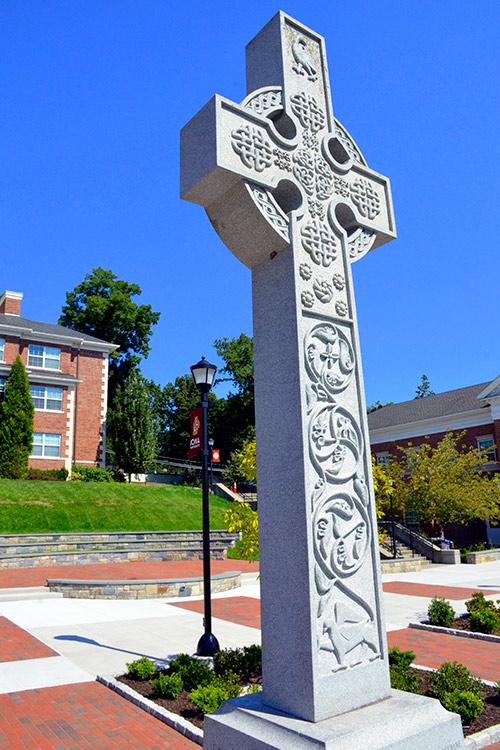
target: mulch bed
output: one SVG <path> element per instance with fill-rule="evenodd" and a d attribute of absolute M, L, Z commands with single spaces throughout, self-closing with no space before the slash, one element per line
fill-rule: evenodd
<path fill-rule="evenodd" d="M 467 614 L 455 619 L 450 627 L 454 629 L 475 632 L 479 631 L 472 631 L 470 625 L 470 616 Z M 500 629 L 493 632 L 491 635 L 500 636 Z"/>
<path fill-rule="evenodd" d="M 471 724 L 463 727 L 464 735 L 468 736 L 500 723 L 500 696 L 499 691 L 495 688 L 487 686 L 483 686 L 483 693 L 484 707 L 480 716 Z M 418 674 L 421 681 L 422 693 L 428 696 L 429 686 L 429 679 L 430 673 L 417 670 L 413 670 Z"/>
<path fill-rule="evenodd" d="M 141 695 L 162 707 L 185 718 L 199 728 L 203 729 L 203 713 L 189 700 L 187 692 L 183 691 L 177 699 L 169 699 L 156 696 L 151 687 L 149 680 L 136 680 L 131 678 L 126 675 L 122 675 L 116 678 L 116 679 L 134 690 Z"/>
<path fill-rule="evenodd" d="M 115 678 L 120 682 L 128 686 L 144 697 L 164 708 L 183 717 L 202 730 L 204 715 L 197 707 L 192 704 L 188 697 L 188 693 L 184 691 L 177 699 L 168 699 L 159 697 L 155 695 L 148 680 L 143 681 L 131 679 L 126 674 Z M 492 687 L 484 686 L 484 708 L 482 713 L 471 725 L 463 727 L 465 737 L 500 723 L 500 695 L 498 690 Z M 429 673 L 415 670 L 420 679 L 423 694 L 428 695 L 429 685 Z"/>

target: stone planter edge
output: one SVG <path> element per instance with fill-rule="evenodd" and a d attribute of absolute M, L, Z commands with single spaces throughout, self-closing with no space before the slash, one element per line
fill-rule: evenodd
<path fill-rule="evenodd" d="M 409 628 L 441 633 L 459 637 L 470 638 L 487 641 L 498 643 L 500 643 L 500 636 L 475 632 L 471 631 L 432 625 L 427 623 L 409 623 Z"/>

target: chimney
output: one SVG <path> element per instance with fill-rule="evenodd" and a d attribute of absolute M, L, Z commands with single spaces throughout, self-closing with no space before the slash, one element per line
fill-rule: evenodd
<path fill-rule="evenodd" d="M 24 293 L 6 290 L 0 297 L 0 314 L 6 314 L 19 317 L 21 313 L 21 303 L 23 298 L 23 294 Z"/>

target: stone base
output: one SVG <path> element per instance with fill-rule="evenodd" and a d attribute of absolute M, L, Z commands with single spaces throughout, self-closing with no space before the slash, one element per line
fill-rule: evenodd
<path fill-rule="evenodd" d="M 464 742 L 461 721 L 458 715 L 446 711 L 437 700 L 400 691 L 393 690 L 391 697 L 377 703 L 316 723 L 307 722 L 279 712 L 262 703 L 262 694 L 250 695 L 225 703 L 216 714 L 206 716 L 204 730 L 204 750 L 458 750 L 464 747 Z"/>

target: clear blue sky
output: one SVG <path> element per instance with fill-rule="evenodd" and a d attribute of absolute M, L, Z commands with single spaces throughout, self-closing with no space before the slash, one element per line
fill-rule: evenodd
<path fill-rule="evenodd" d="M 213 338 L 251 332 L 250 274 L 221 244 L 201 208 L 181 201 L 178 194 L 178 134 L 181 127 L 215 91 L 238 101 L 245 96 L 244 46 L 280 7 L 267 0 L 256 2 L 138 0 L 9 0 L 0 6 L 1 196 L 0 228 L 1 254 L 0 287 L 25 291 L 24 314 L 37 320 L 56 321 L 66 292 L 99 264 L 142 286 L 142 298 L 162 313 L 143 372 L 163 384 L 186 370 L 202 353 L 211 358 Z M 354 270 L 368 401 L 412 398 L 420 374 L 426 371 L 436 392 L 486 380 L 500 373 L 498 321 L 500 252 L 499 227 L 499 53 L 500 3 L 496 0 L 341 0 L 289 0 L 282 8 L 327 38 L 335 114 L 356 138 L 371 167 L 391 177 L 399 238 L 356 264 Z"/>

